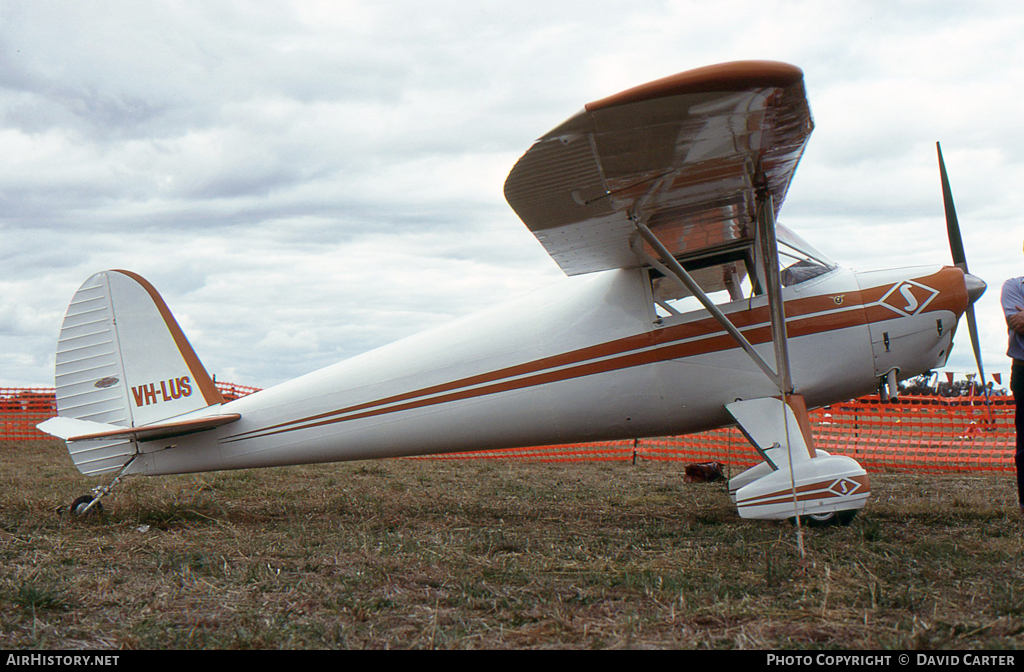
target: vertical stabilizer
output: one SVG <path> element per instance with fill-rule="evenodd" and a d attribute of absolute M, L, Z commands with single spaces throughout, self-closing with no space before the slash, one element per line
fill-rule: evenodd
<path fill-rule="evenodd" d="M 113 270 L 99 273 L 88 279 L 75 294 L 64 319 L 58 342 L 55 383 L 58 414 L 62 417 L 120 427 L 137 427 L 161 421 L 223 402 L 222 397 L 157 291 L 142 277 L 130 272 Z M 120 468 L 136 450 L 135 441 L 74 441 L 68 447 L 77 467 L 86 474 L 104 473 Z"/>

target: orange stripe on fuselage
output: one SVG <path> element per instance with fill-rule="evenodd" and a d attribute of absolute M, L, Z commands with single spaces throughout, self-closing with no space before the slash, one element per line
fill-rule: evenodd
<path fill-rule="evenodd" d="M 731 349 L 738 346 L 713 318 L 709 317 L 692 322 L 671 326 L 477 375 L 257 429 L 227 437 L 221 441 L 229 442 L 266 436 L 520 389 L 623 369 Z M 865 305 L 877 301 L 892 287 L 891 283 L 880 287 L 845 293 L 841 303 L 837 303 L 834 295 L 821 295 L 789 300 L 785 303 L 788 336 L 793 338 L 863 325 L 867 323 Z M 727 314 L 731 321 L 755 345 L 771 341 L 768 307 L 763 307 Z M 915 280 L 942 290 L 925 311 L 950 310 L 958 314 L 963 311 L 963 301 L 958 299 L 955 283 L 945 278 L 944 271 Z M 897 317 L 891 310 L 869 306 L 875 321 Z"/>

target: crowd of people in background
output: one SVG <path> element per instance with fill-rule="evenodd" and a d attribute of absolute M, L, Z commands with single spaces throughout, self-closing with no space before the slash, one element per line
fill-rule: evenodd
<path fill-rule="evenodd" d="M 937 371 L 900 382 L 900 395 L 953 397 L 970 396 L 985 396 L 985 391 L 976 374 L 968 373 L 964 379 L 952 380 Z M 986 386 L 989 396 L 1004 396 L 1009 394 L 1005 387 L 996 388 L 993 380 L 986 380 Z"/>

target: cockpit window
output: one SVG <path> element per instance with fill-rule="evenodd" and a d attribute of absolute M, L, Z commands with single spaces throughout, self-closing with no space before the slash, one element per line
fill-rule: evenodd
<path fill-rule="evenodd" d="M 766 281 L 755 243 L 747 247 L 736 247 L 686 259 L 681 262 L 696 283 L 712 302 L 718 305 L 764 294 Z M 778 245 L 779 280 L 783 287 L 791 287 L 828 273 L 838 266 L 834 261 L 784 226 L 776 224 L 776 238 Z M 703 309 L 701 304 L 674 276 L 665 276 L 657 269 L 651 267 L 648 271 L 656 313 L 660 318 L 679 316 L 689 312 Z"/>
<path fill-rule="evenodd" d="M 776 236 L 778 244 L 780 264 L 783 268 L 780 277 L 781 284 L 786 287 L 793 286 L 824 274 L 836 267 L 836 263 L 797 235 L 782 225 L 776 224 Z"/>
<path fill-rule="evenodd" d="M 806 260 L 802 260 L 788 266 L 781 271 L 780 278 L 782 286 L 787 287 L 801 283 L 828 272 L 829 268 L 821 265 L 814 261 Z"/>

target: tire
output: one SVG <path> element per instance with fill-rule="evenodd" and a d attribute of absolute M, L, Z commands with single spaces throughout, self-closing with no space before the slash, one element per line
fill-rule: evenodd
<path fill-rule="evenodd" d="M 70 514 L 74 517 L 92 517 L 99 516 L 103 511 L 102 503 L 98 502 L 85 512 L 85 508 L 95 499 L 90 495 L 83 495 L 73 501 L 69 508 Z"/>
<path fill-rule="evenodd" d="M 816 528 L 835 526 L 848 526 L 853 520 L 857 513 L 857 509 L 850 510 L 834 511 L 818 514 L 809 514 L 802 516 L 800 520 L 801 524 L 809 527 Z M 795 518 L 790 518 L 790 521 L 795 525 Z"/>

